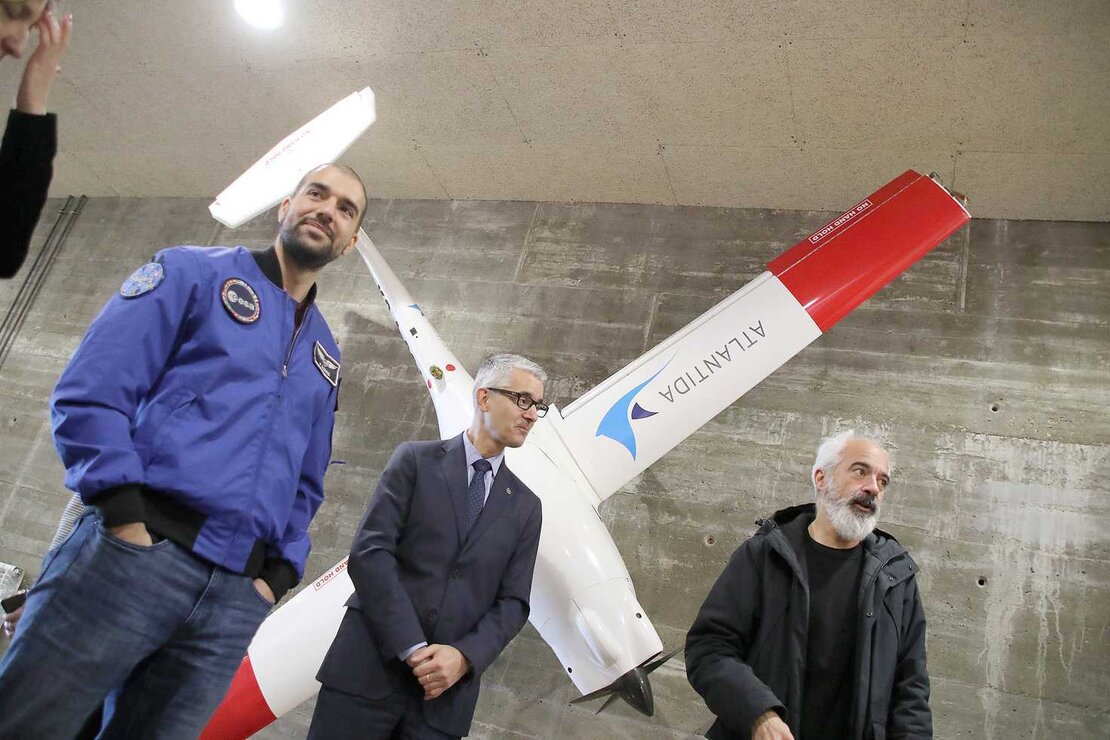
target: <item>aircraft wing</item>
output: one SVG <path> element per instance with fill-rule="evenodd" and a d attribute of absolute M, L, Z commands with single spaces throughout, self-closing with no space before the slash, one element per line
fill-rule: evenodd
<path fill-rule="evenodd" d="M 281 141 L 223 191 L 209 207 L 212 216 L 225 225 L 234 228 L 279 202 L 289 193 L 304 174 L 320 164 L 335 161 L 376 119 L 375 98 L 371 88 L 367 87 L 341 100 Z"/>
<path fill-rule="evenodd" d="M 908 170 L 770 262 L 767 271 L 562 410 L 554 426 L 601 502 L 777 369 L 825 331 L 971 219 L 962 202 L 934 178 Z"/>

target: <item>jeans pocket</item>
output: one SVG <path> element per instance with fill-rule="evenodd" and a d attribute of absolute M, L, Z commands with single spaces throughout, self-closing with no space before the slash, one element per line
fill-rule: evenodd
<path fill-rule="evenodd" d="M 264 605 L 268 611 L 276 605 L 266 599 L 265 597 L 258 589 L 255 585 L 253 578 L 245 577 L 247 581 L 248 587 L 256 599 Z"/>
<path fill-rule="evenodd" d="M 102 522 L 98 522 L 97 526 L 100 534 L 104 541 L 118 549 L 139 553 L 146 553 L 158 551 L 169 547 L 172 543 L 167 539 L 163 539 L 149 546 L 138 545 L 122 539 L 113 534 L 104 526 Z"/>

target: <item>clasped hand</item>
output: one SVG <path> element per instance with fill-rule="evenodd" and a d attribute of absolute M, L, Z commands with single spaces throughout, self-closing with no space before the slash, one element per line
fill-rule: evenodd
<path fill-rule="evenodd" d="M 406 659 L 406 663 L 410 666 L 424 691 L 425 701 L 437 698 L 462 678 L 470 668 L 469 661 L 459 650 L 449 645 L 433 644 L 418 649 Z"/>

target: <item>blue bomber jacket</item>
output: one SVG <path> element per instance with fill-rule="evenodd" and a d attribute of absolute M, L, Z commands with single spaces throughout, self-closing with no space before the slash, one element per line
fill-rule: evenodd
<path fill-rule="evenodd" d="M 136 271 L 96 317 L 62 375 L 51 398 L 54 440 L 67 471 L 66 483 L 89 506 L 99 507 L 105 526 L 142 521 L 153 532 L 189 548 L 199 557 L 229 570 L 266 579 L 278 598 L 301 579 L 310 546 L 308 525 L 323 500 L 323 479 L 329 460 L 338 389 L 339 351 L 326 321 L 314 303 L 316 287 L 312 287 L 297 325 L 298 304 L 283 290 L 279 262 L 273 249 L 175 247 L 158 252 L 154 261 Z"/>

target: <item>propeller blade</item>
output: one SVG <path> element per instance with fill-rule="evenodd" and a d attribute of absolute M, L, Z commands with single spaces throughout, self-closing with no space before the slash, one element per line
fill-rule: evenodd
<path fill-rule="evenodd" d="M 603 688 L 577 698 L 570 701 L 570 704 L 576 704 L 585 702 L 612 694 L 619 686 L 619 678 L 618 681 Z"/>
<path fill-rule="evenodd" d="M 620 695 L 616 693 L 612 693 L 609 697 L 601 706 L 595 713 L 595 716 L 599 714 L 612 704 L 614 702 L 620 698 Z"/>
<path fill-rule="evenodd" d="M 661 666 L 677 654 L 682 651 L 682 648 L 676 648 L 676 649 L 648 663 L 643 666 L 644 671 L 649 674 Z"/>

